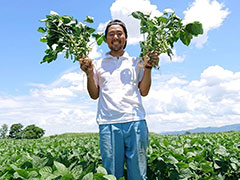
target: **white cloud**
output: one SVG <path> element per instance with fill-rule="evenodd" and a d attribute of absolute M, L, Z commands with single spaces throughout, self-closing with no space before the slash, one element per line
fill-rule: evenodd
<path fill-rule="evenodd" d="M 159 11 L 157 6 L 152 4 L 149 0 L 130 0 L 132 1 L 126 0 L 116 0 L 112 5 L 110 9 L 111 13 L 112 19 L 121 19 L 126 25 L 128 32 L 128 44 L 130 45 L 134 45 L 139 43 L 139 41 L 143 41 L 143 37 L 140 33 L 140 24 L 139 20 L 136 19 L 131 16 L 131 13 L 135 11 L 141 11 L 141 12 L 150 14 L 151 12 L 151 16 L 160 16 L 163 14 Z M 178 56 L 176 51 L 177 50 L 173 49 L 173 55 L 171 61 L 167 54 L 161 54 L 160 59 L 160 64 L 163 64 L 173 62 L 183 62 L 185 57 L 186 56 Z M 98 30 L 103 32 L 108 22 L 104 22 L 106 23 L 100 23 L 98 27 Z M 171 9 L 165 9 L 165 11 L 169 12 L 173 12 L 172 11 Z"/>
<path fill-rule="evenodd" d="M 61 88 L 56 88 L 49 90 L 43 90 L 42 93 L 44 93 L 46 97 L 50 97 L 61 96 L 73 96 L 73 92 L 69 89 L 68 88 L 60 87 Z"/>
<path fill-rule="evenodd" d="M 225 8 L 223 3 L 219 3 L 218 1 L 214 0 L 195 0 L 184 12 L 185 16 L 183 22 L 188 23 L 195 21 L 200 21 L 203 25 L 204 30 L 204 34 L 197 37 L 192 40 L 192 43 L 196 45 L 196 47 L 201 48 L 203 44 L 207 42 L 208 38 L 208 31 L 217 28 L 221 26 L 223 22 L 230 12 L 227 8 Z M 120 19 L 125 22 L 129 33 L 128 44 L 136 44 L 144 38 L 140 34 L 140 29 L 139 20 L 134 19 L 130 14 L 135 11 L 141 11 L 145 13 L 151 13 L 152 16 L 160 16 L 163 14 L 159 11 L 157 6 L 152 4 L 149 0 L 115 0 L 110 9 L 111 13 L 112 19 Z M 102 31 L 105 29 L 106 23 L 100 23 L 98 29 Z M 179 62 L 184 61 L 181 59 L 177 59 L 173 62 Z"/>
<path fill-rule="evenodd" d="M 177 77 L 173 77 L 167 82 L 170 84 L 174 84 L 183 85 L 188 83 L 189 82 L 183 79 L 181 79 Z"/>
<path fill-rule="evenodd" d="M 188 81 L 183 77 L 165 77 L 158 74 L 153 74 L 153 80 L 152 87 L 148 96 L 143 98 L 144 106 L 147 113 L 147 120 L 150 131 L 158 132 L 178 130 L 186 130 L 191 128 L 213 126 L 220 126 L 229 124 L 240 123 L 240 72 L 234 72 L 225 69 L 219 66 L 210 66 L 202 72 L 199 80 Z M 98 128 L 95 120 L 96 116 L 97 101 L 91 100 L 86 90 L 86 82 L 81 73 L 71 72 L 64 74 L 57 80 L 50 84 L 42 84 L 33 88 L 28 95 L 20 96 L 0 95 L 0 124 L 8 124 L 9 126 L 14 123 L 22 123 L 24 126 L 32 124 L 36 124 L 46 130 L 46 135 L 58 134 L 66 132 L 97 132 Z"/>
<path fill-rule="evenodd" d="M 198 127 L 219 126 L 237 123 L 240 123 L 240 79 L 239 72 L 234 73 L 219 66 L 211 66 L 203 71 L 199 80 L 187 81 L 181 78 L 175 77 L 168 79 L 154 78 L 153 84 L 154 84 L 148 96 L 144 99 L 144 103 L 147 113 L 147 117 L 149 124 L 149 128 L 153 131 L 163 131 L 184 130 Z"/>
<path fill-rule="evenodd" d="M 140 34 L 140 24 L 139 20 L 134 19 L 132 16 L 130 16 L 132 12 L 137 11 L 141 11 L 145 13 L 151 13 L 152 16 L 160 16 L 162 13 L 158 10 L 156 5 L 152 5 L 150 1 L 148 0 L 116 0 L 112 5 L 110 9 L 111 13 L 112 19 L 120 19 L 126 24 L 128 32 L 128 44 L 135 44 L 139 43 L 140 40 L 143 40 L 143 38 Z M 104 24 L 100 24 L 102 28 L 102 26 Z"/>
<path fill-rule="evenodd" d="M 46 130 L 46 135 L 58 134 L 66 132 L 97 132 L 97 125 L 95 120 L 96 112 L 95 114 L 96 105 L 96 101 L 90 100 L 86 90 L 86 77 L 83 72 L 78 73 L 74 72 L 70 72 L 62 75 L 59 79 L 55 81 L 50 84 L 40 84 L 38 87 L 38 84 L 33 84 L 34 86 L 30 91 L 29 95 L 21 96 L 9 96 L 4 95 L 0 96 L 0 124 L 8 124 L 9 126 L 14 123 L 22 123 L 24 126 L 32 124 L 36 124 Z"/>
<path fill-rule="evenodd" d="M 196 45 L 196 47 L 197 47 L 201 48 L 208 38 L 208 34 L 207 36 L 209 30 L 215 29 L 221 26 L 223 22 L 230 12 L 227 8 L 224 8 L 224 4 L 219 2 L 215 0 L 195 0 L 190 6 L 187 10 L 184 11 L 185 16 L 183 21 L 185 24 L 188 23 L 192 22 L 197 21 L 201 22 L 203 24 L 204 34 L 198 37 L 193 39 L 192 43 Z"/>
<path fill-rule="evenodd" d="M 185 55 L 181 56 L 178 56 L 176 50 L 174 49 L 172 49 L 172 53 L 173 53 L 171 60 L 170 57 L 166 54 L 168 53 L 161 54 L 159 57 L 160 61 L 160 65 L 163 64 L 175 62 L 183 62 L 185 58 Z"/>
<path fill-rule="evenodd" d="M 99 24 L 97 29 L 99 32 L 103 32 L 104 33 L 106 27 L 109 21 L 108 22 L 102 23 Z"/>
<path fill-rule="evenodd" d="M 91 46 L 92 50 L 90 51 L 89 58 L 94 59 L 101 57 L 102 53 L 102 51 L 103 50 L 99 49 L 99 47 L 96 42 L 95 39 L 91 38 L 90 41 Z"/>

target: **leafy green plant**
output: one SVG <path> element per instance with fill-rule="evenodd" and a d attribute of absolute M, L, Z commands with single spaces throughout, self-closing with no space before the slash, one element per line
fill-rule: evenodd
<path fill-rule="evenodd" d="M 0 138 L 6 138 L 7 136 L 8 128 L 7 124 L 3 124 L 0 128 Z"/>
<path fill-rule="evenodd" d="M 101 164 L 102 164 L 99 147 L 99 138 L 98 134 L 85 134 L 71 134 L 53 137 L 47 137 L 39 139 L 0 139 L 0 180 L 12 179 L 50 180 L 54 179 L 65 180 L 115 180 L 116 178 L 112 175 L 108 174 Z M 189 180 L 210 179 L 223 180 L 234 180 L 240 179 L 240 132 L 229 132 L 227 133 L 222 133 L 179 135 L 162 135 L 150 133 L 148 152 L 147 150 L 148 163 L 147 178 L 154 180 L 158 179 L 167 180 L 182 179 Z M 123 177 L 118 180 L 124 180 Z"/>
<path fill-rule="evenodd" d="M 46 19 L 40 20 L 40 22 L 45 22 L 45 27 L 39 27 L 37 32 L 45 33 L 40 40 L 41 42 L 46 43 L 48 47 L 45 51 L 45 55 L 41 63 L 47 62 L 49 63 L 57 59 L 58 54 L 63 52 L 66 55 L 63 57 L 68 58 L 70 56 L 74 63 L 80 57 L 87 57 L 92 48 L 91 49 L 92 42 L 90 45 L 90 38 L 95 36 L 98 46 L 103 42 L 104 38 L 103 34 L 95 33 L 94 35 L 95 29 L 86 25 L 82 23 L 78 23 L 78 20 L 66 15 L 60 16 L 55 12 L 51 10 L 50 15 L 46 15 Z M 88 23 L 94 23 L 93 18 L 88 15 L 84 21 Z"/>
<path fill-rule="evenodd" d="M 142 68 L 150 59 L 149 54 L 147 53 L 157 51 L 159 55 L 163 53 L 167 53 L 167 55 L 171 58 L 173 54 L 172 49 L 174 47 L 174 43 L 180 39 L 184 45 L 189 45 L 193 37 L 199 36 L 198 35 L 203 33 L 203 29 L 201 23 L 197 21 L 185 25 L 182 23 L 182 19 L 177 16 L 174 11 L 170 10 L 165 10 L 162 16 L 150 18 L 150 14 L 145 14 L 139 11 L 136 11 L 131 14 L 133 17 L 140 20 L 140 33 L 144 35 L 144 41 L 140 42 L 141 51 L 140 56 L 142 58 L 141 63 L 143 63 Z M 159 68 L 158 62 L 152 65 L 156 68 Z"/>

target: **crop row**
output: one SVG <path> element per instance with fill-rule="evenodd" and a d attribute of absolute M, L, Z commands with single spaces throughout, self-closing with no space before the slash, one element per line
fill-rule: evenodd
<path fill-rule="evenodd" d="M 17 179 L 48 180 L 55 179 L 68 180 L 81 179 L 85 180 L 90 179 L 110 179 L 115 179 L 113 175 L 108 175 L 105 169 L 101 167 L 101 160 L 98 141 L 98 134 L 84 134 L 77 135 L 49 137 L 36 140 L 22 140 L 0 139 L 0 180 Z M 148 179 L 154 180 L 195 179 L 217 179 L 222 180 L 228 179 L 234 180 L 240 179 L 240 132 L 231 132 L 229 133 L 199 134 L 185 135 L 166 135 L 150 134 L 150 143 L 147 154 L 148 158 Z"/>

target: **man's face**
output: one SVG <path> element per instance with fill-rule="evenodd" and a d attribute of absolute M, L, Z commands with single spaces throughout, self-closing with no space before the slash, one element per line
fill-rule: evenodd
<path fill-rule="evenodd" d="M 123 28 L 119 25 L 111 25 L 108 30 L 107 35 L 106 41 L 108 45 L 111 50 L 111 51 L 116 52 L 122 52 L 124 48 L 125 42 L 126 44 L 127 37 L 125 35 Z"/>

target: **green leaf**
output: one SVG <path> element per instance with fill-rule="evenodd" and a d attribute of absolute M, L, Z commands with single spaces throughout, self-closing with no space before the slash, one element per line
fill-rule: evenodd
<path fill-rule="evenodd" d="M 93 178 L 95 180 L 106 180 L 106 178 L 102 177 L 105 175 L 101 173 L 94 173 Z"/>
<path fill-rule="evenodd" d="M 72 18 L 69 16 L 64 15 L 66 16 L 61 16 L 60 18 L 63 22 L 65 24 L 69 24 L 67 23 L 71 22 Z"/>
<path fill-rule="evenodd" d="M 43 33 L 47 32 L 46 31 L 46 29 L 42 27 L 39 27 L 37 31 Z"/>
<path fill-rule="evenodd" d="M 200 34 L 203 34 L 203 28 L 201 23 L 196 21 L 193 23 L 192 30 L 193 33 L 192 34 L 196 36 Z"/>
<path fill-rule="evenodd" d="M 71 173 L 75 179 L 79 179 L 80 175 L 81 177 L 82 171 L 82 167 L 80 166 L 75 166 L 71 171 Z"/>
<path fill-rule="evenodd" d="M 93 180 L 93 173 L 92 172 L 87 174 L 81 179 L 84 180 Z"/>
<path fill-rule="evenodd" d="M 5 174 L 2 175 L 2 176 L 0 176 L 0 180 L 4 180 L 4 179 L 7 179 L 8 172 L 6 172 Z M 9 179 L 9 178 L 8 178 Z"/>
<path fill-rule="evenodd" d="M 46 166 L 42 168 L 39 170 L 39 172 L 43 178 L 44 176 L 45 178 L 49 176 L 49 174 L 52 174 L 52 168 L 48 166 Z"/>
<path fill-rule="evenodd" d="M 39 40 L 44 43 L 47 42 L 48 42 L 48 40 L 46 36 L 44 36 Z"/>
<path fill-rule="evenodd" d="M 160 23 L 166 23 L 167 22 L 167 18 L 165 17 L 164 17 L 160 16 L 162 17 L 155 17 L 160 25 Z"/>
<path fill-rule="evenodd" d="M 86 19 L 84 21 L 89 23 L 93 23 L 94 22 L 93 17 L 87 16 L 86 15 Z"/>
<path fill-rule="evenodd" d="M 192 34 L 186 31 L 185 32 L 181 32 L 180 37 L 181 40 L 183 44 L 187 45 L 187 47 L 190 43 L 192 38 Z"/>
<path fill-rule="evenodd" d="M 163 141 L 164 146 L 167 147 L 168 147 L 169 144 L 167 140 L 165 138 Z"/>
<path fill-rule="evenodd" d="M 66 27 L 69 27 L 74 28 L 76 26 L 77 22 L 77 20 L 75 19 L 71 20 L 70 22 L 65 24 Z"/>
<path fill-rule="evenodd" d="M 39 175 L 37 171 L 38 170 L 29 172 L 29 176 L 28 174 L 29 179 L 32 178 L 30 179 L 37 177 Z"/>
<path fill-rule="evenodd" d="M 196 156 L 196 153 L 192 152 L 187 152 L 186 157 L 188 157 L 188 158 Z"/>
<path fill-rule="evenodd" d="M 140 32 L 143 34 L 147 32 L 148 32 L 148 28 L 144 26 L 143 26 L 140 28 Z"/>
<path fill-rule="evenodd" d="M 235 163 L 231 163 L 231 166 L 235 172 L 237 169 L 238 169 L 236 164 Z"/>
<path fill-rule="evenodd" d="M 202 24 L 196 21 L 194 23 L 190 23 L 186 25 L 186 28 L 185 28 L 187 32 L 191 33 L 192 35 L 196 36 L 200 34 L 203 34 L 203 31 Z"/>
<path fill-rule="evenodd" d="M 144 18 L 144 14 L 143 13 L 139 11 L 134 11 L 136 12 L 132 12 L 132 14 L 131 14 L 134 18 L 139 19 L 143 19 Z"/>
<path fill-rule="evenodd" d="M 202 171 L 208 173 L 209 172 L 213 172 L 213 168 L 210 162 L 204 162 L 206 163 L 201 163 L 201 165 Z"/>
<path fill-rule="evenodd" d="M 33 168 L 38 168 L 39 169 L 43 167 L 47 164 L 48 160 L 45 156 L 45 158 L 41 158 L 37 156 L 31 156 L 33 157 L 32 162 Z"/>
<path fill-rule="evenodd" d="M 43 19 L 41 20 L 39 21 L 41 22 L 45 22 L 49 19 Z"/>
<path fill-rule="evenodd" d="M 182 162 L 178 162 L 177 165 L 179 168 L 189 168 L 189 165 L 186 163 Z"/>
<path fill-rule="evenodd" d="M 68 59 L 69 57 L 69 50 L 66 50 L 65 57 L 66 58 Z"/>
<path fill-rule="evenodd" d="M 170 162 L 172 164 L 178 163 L 178 160 L 174 157 L 171 155 L 169 156 L 168 157 L 168 162 Z"/>
<path fill-rule="evenodd" d="M 148 24 L 148 28 L 149 26 L 151 31 L 157 30 L 156 29 L 156 28 L 154 24 L 151 20 L 147 20 L 146 23 Z"/>
<path fill-rule="evenodd" d="M 167 54 L 170 58 L 172 61 L 172 57 L 173 53 L 172 50 L 168 48 L 167 50 Z M 172 45 L 172 47 L 173 47 L 173 46 Z"/>
<path fill-rule="evenodd" d="M 18 175 L 24 178 L 28 178 L 28 171 L 23 169 L 19 169 L 21 170 L 17 170 L 15 171 L 19 174 Z"/>
<path fill-rule="evenodd" d="M 198 168 L 197 164 L 195 162 L 191 162 L 190 164 L 189 162 L 189 168 L 194 169 L 192 170 L 197 170 Z"/>
<path fill-rule="evenodd" d="M 59 179 L 61 180 L 73 180 L 73 176 L 70 174 L 66 174 Z"/>
<path fill-rule="evenodd" d="M 105 39 L 105 37 L 103 33 L 96 33 L 91 36 L 95 37 L 97 44 L 100 46 Z"/>
<path fill-rule="evenodd" d="M 47 54 L 49 55 L 45 55 L 43 59 L 40 63 L 42 64 L 42 63 L 46 62 L 50 63 L 51 61 L 55 60 L 55 56 L 51 54 Z"/>
<path fill-rule="evenodd" d="M 221 168 L 215 161 L 214 163 L 213 166 L 214 164 L 214 169 L 220 169 Z"/>
<path fill-rule="evenodd" d="M 100 166 L 97 168 L 97 173 L 101 173 L 105 175 L 107 175 L 108 174 L 105 168 L 104 168 Z"/>
<path fill-rule="evenodd" d="M 186 168 L 182 169 L 180 169 L 180 175 L 181 179 L 187 179 L 191 178 L 193 174 L 190 169 Z"/>
<path fill-rule="evenodd" d="M 95 29 L 93 28 L 87 27 L 87 31 L 91 34 L 91 33 L 95 32 Z"/>
<path fill-rule="evenodd" d="M 229 155 L 227 154 L 229 154 L 224 146 L 220 145 L 219 145 L 217 149 L 215 150 L 215 154 L 218 154 L 225 157 Z"/>
<path fill-rule="evenodd" d="M 117 180 L 115 176 L 113 175 L 104 175 L 103 177 L 107 179 L 108 180 Z"/>
<path fill-rule="evenodd" d="M 67 174 L 68 172 L 69 174 L 69 170 L 65 167 L 65 165 L 56 161 L 54 161 L 54 164 L 56 168 L 60 175 L 61 174 L 63 176 Z"/>

